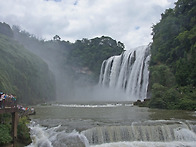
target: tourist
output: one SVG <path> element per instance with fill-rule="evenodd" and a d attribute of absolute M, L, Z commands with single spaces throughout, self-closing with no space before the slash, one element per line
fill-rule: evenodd
<path fill-rule="evenodd" d="M 0 92 L 0 110 L 2 108 L 3 104 L 2 105 L 3 101 L 3 97 L 2 99 L 3 92 Z"/>
<path fill-rule="evenodd" d="M 16 107 L 16 96 L 15 98 L 12 94 L 10 98 L 11 98 L 11 107 Z"/>
<path fill-rule="evenodd" d="M 5 94 L 3 94 L 1 95 L 2 101 L 2 108 L 5 108 L 5 101 L 6 97 Z"/>

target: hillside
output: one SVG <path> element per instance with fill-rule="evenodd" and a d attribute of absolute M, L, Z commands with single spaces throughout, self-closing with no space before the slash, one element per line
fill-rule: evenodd
<path fill-rule="evenodd" d="M 123 52 L 124 48 L 124 47 L 123 43 L 122 43 L 118 41 L 118 42 L 109 37 L 105 36 L 101 36 L 103 37 L 97 37 L 89 40 L 87 39 L 78 40 L 73 44 L 73 48 L 70 52 L 67 62 L 73 66 L 74 67 L 80 67 L 78 68 L 86 67 L 93 73 L 97 81 L 99 76 L 102 62 L 112 56 L 121 54 Z"/>
<path fill-rule="evenodd" d="M 151 52 L 150 75 L 150 86 L 151 98 L 149 106 L 154 108 L 177 109 L 196 110 L 196 52 L 196 0 L 178 0 L 174 9 L 170 9 L 166 10 L 161 19 L 160 22 L 153 26 L 153 40 Z"/>
<path fill-rule="evenodd" d="M 68 41 L 60 40 L 60 38 L 58 35 L 59 39 L 55 39 L 55 35 L 52 40 L 46 41 L 37 39 L 37 38 L 25 31 L 21 31 L 19 27 L 15 26 L 13 27 L 14 35 L 15 39 L 17 40 L 27 48 L 27 49 L 41 57 L 43 60 L 47 62 L 49 66 L 52 64 L 56 64 L 53 66 L 59 66 L 59 68 L 63 68 L 66 66 L 70 68 L 74 72 L 78 73 L 78 71 L 83 71 L 81 70 L 86 69 L 89 73 L 93 74 L 88 76 L 93 76 L 95 81 L 97 82 L 102 62 L 108 58 L 114 55 L 118 55 L 122 53 L 124 49 L 124 44 L 111 38 L 106 36 L 98 37 L 92 39 L 88 39 L 84 38 L 81 40 L 76 40 L 73 44 Z"/>
<path fill-rule="evenodd" d="M 20 103 L 31 103 L 31 104 L 45 101 L 46 100 L 50 100 L 55 98 L 55 94 L 54 79 L 52 74 L 49 70 L 47 64 L 44 62 L 37 56 L 33 54 L 27 50 L 25 48 L 12 38 L 13 34 L 12 30 L 10 29 L 9 25 L 4 23 L 0 23 L 0 91 L 10 94 L 10 93 L 15 95 Z"/>
<path fill-rule="evenodd" d="M 56 83 L 56 95 L 57 99 L 61 101 L 68 100 L 70 101 L 76 98 L 76 99 L 83 99 L 80 93 L 78 98 L 77 97 L 78 89 L 88 87 L 94 85 L 98 83 L 99 75 L 102 62 L 111 56 L 121 54 L 124 49 L 124 45 L 120 42 L 118 42 L 109 37 L 104 36 L 91 39 L 87 39 L 77 40 L 73 43 L 68 41 L 60 40 L 60 38 L 57 34 L 58 38 L 56 39 L 55 37 L 51 40 L 46 41 L 38 39 L 31 34 L 25 31 L 21 31 L 18 26 L 14 26 L 13 29 L 14 34 L 14 38 L 27 48 L 27 49 L 41 58 L 47 63 L 50 69 L 53 73 L 55 77 Z"/>
<path fill-rule="evenodd" d="M 69 100 L 73 99 L 78 88 L 93 85 L 97 83 L 102 62 L 111 56 L 121 54 L 124 49 L 124 45 L 120 42 L 118 42 L 109 37 L 103 36 L 99 38 L 78 40 L 74 43 L 70 43 L 69 41 L 60 40 L 60 36 L 56 35 L 58 38 L 53 38 L 52 40 L 46 41 L 38 39 L 33 35 L 21 30 L 18 26 L 13 26 L 11 30 L 10 25 L 3 23 L 0 24 L 1 42 L 0 58 L 1 70 L 1 81 L 0 90 L 1 90 L 7 93 L 12 93 L 18 96 L 24 103 L 31 102 L 39 102 L 37 98 L 40 100 L 49 100 L 55 97 L 60 99 Z M 53 73 L 54 78 L 51 77 Z"/>

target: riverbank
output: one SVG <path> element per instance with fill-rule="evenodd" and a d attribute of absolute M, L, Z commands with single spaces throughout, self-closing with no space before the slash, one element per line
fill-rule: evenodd
<path fill-rule="evenodd" d="M 166 107 L 164 108 L 160 106 L 160 108 L 158 104 L 156 105 L 152 105 L 152 103 L 153 103 L 151 99 L 144 99 L 143 101 L 139 100 L 137 100 L 137 101 L 133 103 L 133 105 L 141 107 L 145 107 L 158 109 L 173 110 L 183 110 L 192 111 L 196 111 L 196 103 L 195 101 L 191 102 L 193 101 L 186 101 L 179 103 L 181 104 L 178 104 L 182 106 L 180 107 L 179 108 L 177 103 L 174 107 Z M 163 101 L 162 101 L 158 102 L 160 103 L 161 106 L 163 102 L 164 103 Z M 156 102 L 157 104 L 157 101 Z"/>

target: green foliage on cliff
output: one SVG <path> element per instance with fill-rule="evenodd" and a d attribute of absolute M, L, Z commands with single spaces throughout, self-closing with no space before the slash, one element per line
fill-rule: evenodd
<path fill-rule="evenodd" d="M 149 103 L 149 107 L 172 109 L 177 109 L 196 110 L 196 88 L 195 90 L 196 82 L 196 14 L 196 0 L 178 0 L 174 9 L 170 9 L 166 10 L 162 17 L 160 22 L 153 26 L 153 40 L 151 52 L 150 75 L 150 79 L 151 99 Z"/>
<path fill-rule="evenodd" d="M 17 96 L 19 101 L 25 103 L 38 103 L 44 100 L 46 101 L 58 97 L 72 97 L 68 94 L 74 86 L 78 86 L 78 84 L 86 84 L 93 83 L 91 84 L 97 83 L 102 62 L 111 56 L 122 53 L 124 46 L 121 42 L 118 42 L 109 37 L 103 36 L 99 38 L 78 40 L 74 43 L 69 43 L 71 42 L 62 40 L 57 34 L 53 40 L 46 41 L 38 39 L 33 35 L 21 30 L 18 26 L 13 26 L 11 30 L 9 25 L 5 23 L 0 23 L 0 91 L 13 94 Z"/>
<path fill-rule="evenodd" d="M 44 100 L 49 100 L 55 97 L 55 93 L 54 80 L 52 75 L 48 68 L 47 64 L 43 62 L 40 58 L 27 50 L 10 36 L 9 34 L 4 33 L 0 33 L 0 91 L 10 94 L 12 94 L 16 96 L 19 102 L 24 103 L 36 103 L 40 102 Z M 0 31 L 2 28 L 2 26 L 6 26 L 6 29 L 8 25 L 0 23 Z M 10 33 L 13 30 L 9 29 L 8 29 Z"/>
<path fill-rule="evenodd" d="M 95 74 L 96 78 L 98 78 L 101 67 L 102 62 L 108 58 L 114 55 L 118 55 L 121 54 L 124 48 L 124 45 L 120 42 L 118 42 L 109 37 L 105 36 L 101 36 L 103 37 L 97 37 L 93 39 L 88 40 L 88 39 L 77 40 L 73 45 L 73 49 L 71 50 L 67 60 L 70 65 L 81 68 L 82 67 L 86 67 Z"/>
<path fill-rule="evenodd" d="M 63 73 L 71 72 L 70 75 L 72 77 L 73 73 L 77 73 L 84 70 L 88 71 L 92 74 L 85 73 L 90 77 L 91 75 L 93 79 L 97 82 L 96 80 L 98 79 L 101 66 L 102 62 L 111 56 L 116 55 L 118 55 L 122 53 L 124 49 L 124 44 L 111 38 L 106 36 L 98 37 L 91 39 L 87 39 L 85 38 L 81 40 L 76 40 L 75 43 L 71 43 L 68 41 L 61 40 L 59 39 L 55 39 L 57 35 L 54 36 L 54 40 L 45 41 L 37 39 L 37 38 L 25 31 L 21 31 L 18 26 L 14 26 L 13 29 L 15 38 L 28 49 L 39 56 L 49 64 L 53 64 L 53 67 L 59 67 L 54 70 L 58 70 L 61 69 Z"/>

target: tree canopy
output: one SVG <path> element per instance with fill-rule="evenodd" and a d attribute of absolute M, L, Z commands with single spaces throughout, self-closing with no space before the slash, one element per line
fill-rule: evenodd
<path fill-rule="evenodd" d="M 153 41 L 151 51 L 150 76 L 150 86 L 152 98 L 149 107 L 158 107 L 172 109 L 181 109 L 196 110 L 196 88 L 195 90 L 196 82 L 196 14 L 196 0 L 178 0 L 175 4 L 175 9 L 167 9 L 163 15 L 162 13 L 160 22 L 153 26 L 153 31 L 152 33 L 153 37 Z M 164 94 L 160 94 L 163 92 L 164 90 Z M 160 104 L 164 104 L 161 107 Z"/>

